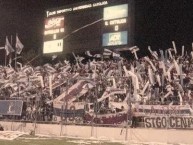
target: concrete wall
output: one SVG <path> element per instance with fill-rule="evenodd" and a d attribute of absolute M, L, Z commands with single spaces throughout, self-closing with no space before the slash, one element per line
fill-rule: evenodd
<path fill-rule="evenodd" d="M 0 122 L 0 123 L 4 128 L 5 130 L 9 130 L 16 131 L 14 130 L 30 133 L 30 132 L 35 130 L 35 133 L 38 134 L 48 135 L 55 136 L 65 136 L 74 137 L 91 138 L 113 140 L 125 141 L 125 140 L 129 141 L 146 142 L 151 142 L 172 143 L 178 143 L 193 144 L 193 130 L 182 130 L 168 129 L 170 130 L 162 129 L 154 129 L 138 128 L 132 129 L 134 128 L 129 128 L 127 133 L 126 129 L 109 127 L 99 127 L 83 126 L 67 125 L 62 126 L 59 124 L 36 124 L 36 126 L 32 123 L 8 122 Z"/>

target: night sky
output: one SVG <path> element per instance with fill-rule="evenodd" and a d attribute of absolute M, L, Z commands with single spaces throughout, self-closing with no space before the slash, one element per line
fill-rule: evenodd
<path fill-rule="evenodd" d="M 179 50 L 183 44 L 184 46 L 189 49 L 191 48 L 191 44 L 193 41 L 193 2 L 190 0 L 135 0 L 135 36 L 135 45 L 139 46 L 141 50 L 146 51 L 148 45 L 151 45 L 153 50 L 162 49 L 166 49 L 173 46 L 171 42 L 173 39 L 176 43 Z M 83 1 L 84 0 L 0 0 L 0 31 L 1 29 L 0 38 L 0 46 L 4 46 L 5 40 L 5 36 L 9 36 L 14 35 L 18 32 L 19 37 L 25 46 L 26 50 L 30 48 L 37 50 L 42 48 L 43 31 L 44 25 L 45 10 L 48 9 Z"/>

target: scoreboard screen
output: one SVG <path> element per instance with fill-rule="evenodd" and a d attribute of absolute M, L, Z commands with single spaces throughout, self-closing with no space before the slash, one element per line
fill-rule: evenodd
<path fill-rule="evenodd" d="M 57 16 L 59 17 L 55 17 L 46 19 L 45 23 L 45 27 L 44 36 L 47 36 L 48 41 L 46 41 L 44 42 L 44 46 L 43 53 L 49 53 L 58 52 L 62 52 L 63 50 L 63 41 L 64 25 L 64 17 L 62 16 Z M 55 49 L 52 49 L 53 48 Z"/>
<path fill-rule="evenodd" d="M 103 25 L 104 30 L 103 28 L 102 46 L 112 46 L 127 45 L 128 43 L 128 23 L 128 4 L 121 4 L 123 5 L 118 5 L 107 7 L 104 8 L 103 13 L 104 27 Z"/>
<path fill-rule="evenodd" d="M 131 25 L 130 12 L 131 14 L 130 7 L 131 7 L 130 0 L 93 0 L 84 2 L 48 10 L 46 12 L 46 16 L 45 20 L 44 31 L 43 54 L 64 53 L 72 53 L 70 52 L 80 53 L 84 52 L 88 50 L 93 51 L 99 51 L 107 47 L 110 49 L 124 47 L 129 45 L 131 41 L 130 33 Z"/>
<path fill-rule="evenodd" d="M 128 4 L 122 4 L 124 5 L 119 5 L 107 7 L 104 8 L 103 15 L 103 19 L 105 20 L 109 20 L 121 18 L 125 18 L 128 17 Z"/>

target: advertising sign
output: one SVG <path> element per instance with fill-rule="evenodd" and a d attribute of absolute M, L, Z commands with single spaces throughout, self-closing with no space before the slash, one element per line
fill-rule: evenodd
<path fill-rule="evenodd" d="M 127 44 L 127 31 L 122 31 L 124 32 L 119 32 L 109 33 L 103 34 L 103 46 L 107 46 L 118 45 L 123 45 Z"/>

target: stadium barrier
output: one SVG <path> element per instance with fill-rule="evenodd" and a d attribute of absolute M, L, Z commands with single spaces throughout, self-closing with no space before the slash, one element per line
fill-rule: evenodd
<path fill-rule="evenodd" d="M 142 142 L 152 142 L 173 143 L 181 143 L 192 144 L 193 140 L 192 135 L 192 130 L 174 129 L 159 129 L 137 128 L 128 128 L 124 126 L 110 127 L 103 127 L 95 125 L 91 126 L 70 125 L 52 124 L 33 123 L 23 122 L 0 121 L 0 124 L 3 126 L 5 130 L 14 131 L 19 131 L 24 132 L 29 134 L 34 131 L 35 134 L 40 134 L 47 135 L 55 137 L 61 136 L 68 137 L 85 138 L 89 139 L 92 138 L 100 140 L 109 140 L 113 141 L 115 140 L 124 141 L 135 142 L 133 141 Z"/>

